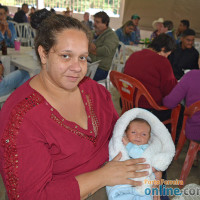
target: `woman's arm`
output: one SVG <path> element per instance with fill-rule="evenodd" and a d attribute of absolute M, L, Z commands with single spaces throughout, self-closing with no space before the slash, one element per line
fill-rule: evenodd
<path fill-rule="evenodd" d="M 148 169 L 150 165 L 146 164 L 138 164 L 146 161 L 142 158 L 138 159 L 132 159 L 125 161 L 119 161 L 121 157 L 121 153 L 120 153 L 110 162 L 101 168 L 92 172 L 87 173 L 77 176 L 76 178 L 79 184 L 80 189 L 80 193 L 81 199 L 85 199 L 86 198 L 97 191 L 99 189 L 105 186 L 112 186 L 120 184 L 129 184 L 134 186 L 138 186 L 142 184 L 140 181 L 134 181 L 128 178 L 136 178 L 146 176 L 149 174 L 145 171 L 141 172 L 136 172 L 143 169 Z"/>
<path fill-rule="evenodd" d="M 172 109 L 176 107 L 185 97 L 187 93 L 188 87 L 186 74 L 181 80 L 172 90 L 168 95 L 163 98 L 163 105 L 167 107 L 168 108 Z"/>
<path fill-rule="evenodd" d="M 128 179 L 147 175 L 147 172 L 136 172 L 136 171 L 147 168 L 149 165 L 136 165 L 145 161 L 141 159 L 119 162 L 121 155 L 119 155 L 113 160 L 100 169 L 87 173 L 82 174 L 75 177 L 74 175 L 69 173 L 57 174 L 54 171 L 54 162 L 51 154 L 50 153 L 50 143 L 44 134 L 44 130 L 31 120 L 24 117 L 23 122 L 22 123 L 12 122 L 12 119 L 18 121 L 14 114 L 10 122 L 5 129 L 2 141 L 4 145 L 0 147 L 3 151 L 0 152 L 4 152 L 1 156 L 4 161 L 0 163 L 3 170 L 2 175 L 4 179 L 9 198 L 14 200 L 19 194 L 19 199 L 24 200 L 46 199 L 51 200 L 59 199 L 60 200 L 78 200 L 86 198 L 90 194 L 92 194 L 100 188 L 106 185 L 126 184 L 137 185 L 140 183 Z M 12 127 L 12 123 L 19 125 Z M 12 136 L 10 132 L 10 131 L 12 131 Z"/>

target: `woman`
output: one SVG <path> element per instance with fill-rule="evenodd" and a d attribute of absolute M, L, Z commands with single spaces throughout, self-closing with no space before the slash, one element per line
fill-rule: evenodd
<path fill-rule="evenodd" d="M 134 25 L 132 21 L 133 20 L 130 20 L 128 21 L 120 28 L 116 30 L 116 33 L 120 41 L 124 43 L 126 45 L 133 45 L 135 40 Z"/>
<path fill-rule="evenodd" d="M 134 53 L 130 56 L 125 65 L 124 73 L 137 79 L 144 85 L 158 105 L 161 106 L 163 97 L 169 94 L 174 87 L 178 83 L 173 73 L 170 63 L 167 58 L 175 46 L 173 39 L 169 36 L 165 34 L 161 34 L 155 38 L 151 43 L 148 48 Z M 170 114 L 168 111 L 160 111 L 154 110 L 144 97 L 142 96 L 139 102 L 139 107 L 147 109 L 151 111 L 162 121 L 169 118 Z"/>
<path fill-rule="evenodd" d="M 33 28 L 37 28 L 37 34 L 35 40 L 35 47 L 37 56 L 41 63 L 41 72 L 16 90 L 4 105 L 0 115 L 1 126 L 0 127 L 0 137 L 1 141 L 0 150 L 0 172 L 5 183 L 9 199 L 35 200 L 46 199 L 72 200 L 84 199 L 106 185 L 126 184 L 139 185 L 142 183 L 128 179 L 137 177 L 146 176 L 148 172 L 136 172 L 136 171 L 149 168 L 148 164 L 137 164 L 144 162 L 144 159 L 129 160 L 123 162 L 119 162 L 121 154 L 117 156 L 110 162 L 105 165 L 103 164 L 108 161 L 108 143 L 115 123 L 118 117 L 113 105 L 110 95 L 106 89 L 89 78 L 85 78 L 87 67 L 88 46 L 89 42 L 87 32 L 78 20 L 60 15 L 51 15 Z M 44 18 L 42 11 L 38 11 L 31 17 Z"/>
<path fill-rule="evenodd" d="M 163 99 L 163 103 L 166 107 L 170 108 L 174 108 L 175 107 L 184 99 L 186 100 L 186 106 L 188 107 L 192 104 L 198 101 L 200 101 L 200 92 L 199 87 L 200 81 L 199 76 L 200 78 L 200 70 L 191 70 L 191 71 L 184 75 L 174 89 Z M 200 113 L 198 112 L 193 116 L 187 120 L 185 133 L 187 138 L 191 140 L 194 140 L 200 142 L 200 120 L 199 122 L 200 117 Z"/>

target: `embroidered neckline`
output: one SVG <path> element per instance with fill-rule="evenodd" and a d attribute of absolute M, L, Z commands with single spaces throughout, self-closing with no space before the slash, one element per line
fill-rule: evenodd
<path fill-rule="evenodd" d="M 71 126 L 66 123 L 67 121 L 68 123 L 70 122 L 66 120 L 55 110 L 57 112 L 54 112 L 54 108 L 51 108 L 51 119 L 52 119 L 58 124 L 62 127 L 70 131 L 74 134 L 90 141 L 96 146 L 97 139 L 98 137 L 98 133 L 99 123 L 98 119 L 95 114 L 93 106 L 93 103 L 89 95 L 87 94 L 86 96 L 82 95 L 83 101 L 85 101 L 87 102 L 84 102 L 86 111 L 88 118 L 88 130 L 86 130 L 82 128 L 75 123 L 74 122 L 75 126 Z M 81 89 L 81 93 L 84 93 L 83 89 L 82 91 Z M 90 134 L 92 135 L 89 135 Z"/>

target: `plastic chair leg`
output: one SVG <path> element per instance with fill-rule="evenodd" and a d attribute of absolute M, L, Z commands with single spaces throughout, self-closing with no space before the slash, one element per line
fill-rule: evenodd
<path fill-rule="evenodd" d="M 177 160 L 181 152 L 186 140 L 185 134 L 181 132 L 180 137 L 178 141 L 178 142 L 175 155 L 174 160 Z"/>
<path fill-rule="evenodd" d="M 198 151 L 200 147 L 200 144 L 197 143 L 193 141 L 190 141 L 189 149 L 188 150 L 184 163 L 181 173 L 180 178 L 180 180 L 183 180 L 185 186 L 185 183 L 190 171 L 195 158 Z M 184 186 L 180 186 L 181 189 Z"/>

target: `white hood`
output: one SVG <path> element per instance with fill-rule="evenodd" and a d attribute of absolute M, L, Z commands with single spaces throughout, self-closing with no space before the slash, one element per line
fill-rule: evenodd
<path fill-rule="evenodd" d="M 164 124 L 154 115 L 150 112 L 144 109 L 138 108 L 134 108 L 124 113 L 118 120 L 115 125 L 112 137 L 109 144 L 109 156 L 111 161 L 119 152 L 122 152 L 121 162 L 130 158 L 124 145 L 122 142 L 122 138 L 124 134 L 126 128 L 131 121 L 136 118 L 141 118 L 145 120 L 150 124 L 151 128 L 151 137 L 149 141 L 149 146 L 144 152 L 142 156 L 144 158 L 146 158 L 146 163 L 150 164 L 150 165 L 158 170 L 163 171 L 167 169 L 173 158 L 175 154 L 175 147 L 170 134 Z M 137 188 L 140 193 L 143 193 L 145 188 L 152 186 L 146 184 L 142 186 Z M 141 178 L 134 179 L 137 180 L 143 181 L 146 179 L 152 180 L 152 177 L 150 176 Z M 152 168 L 149 171 L 150 175 L 152 172 Z"/>

